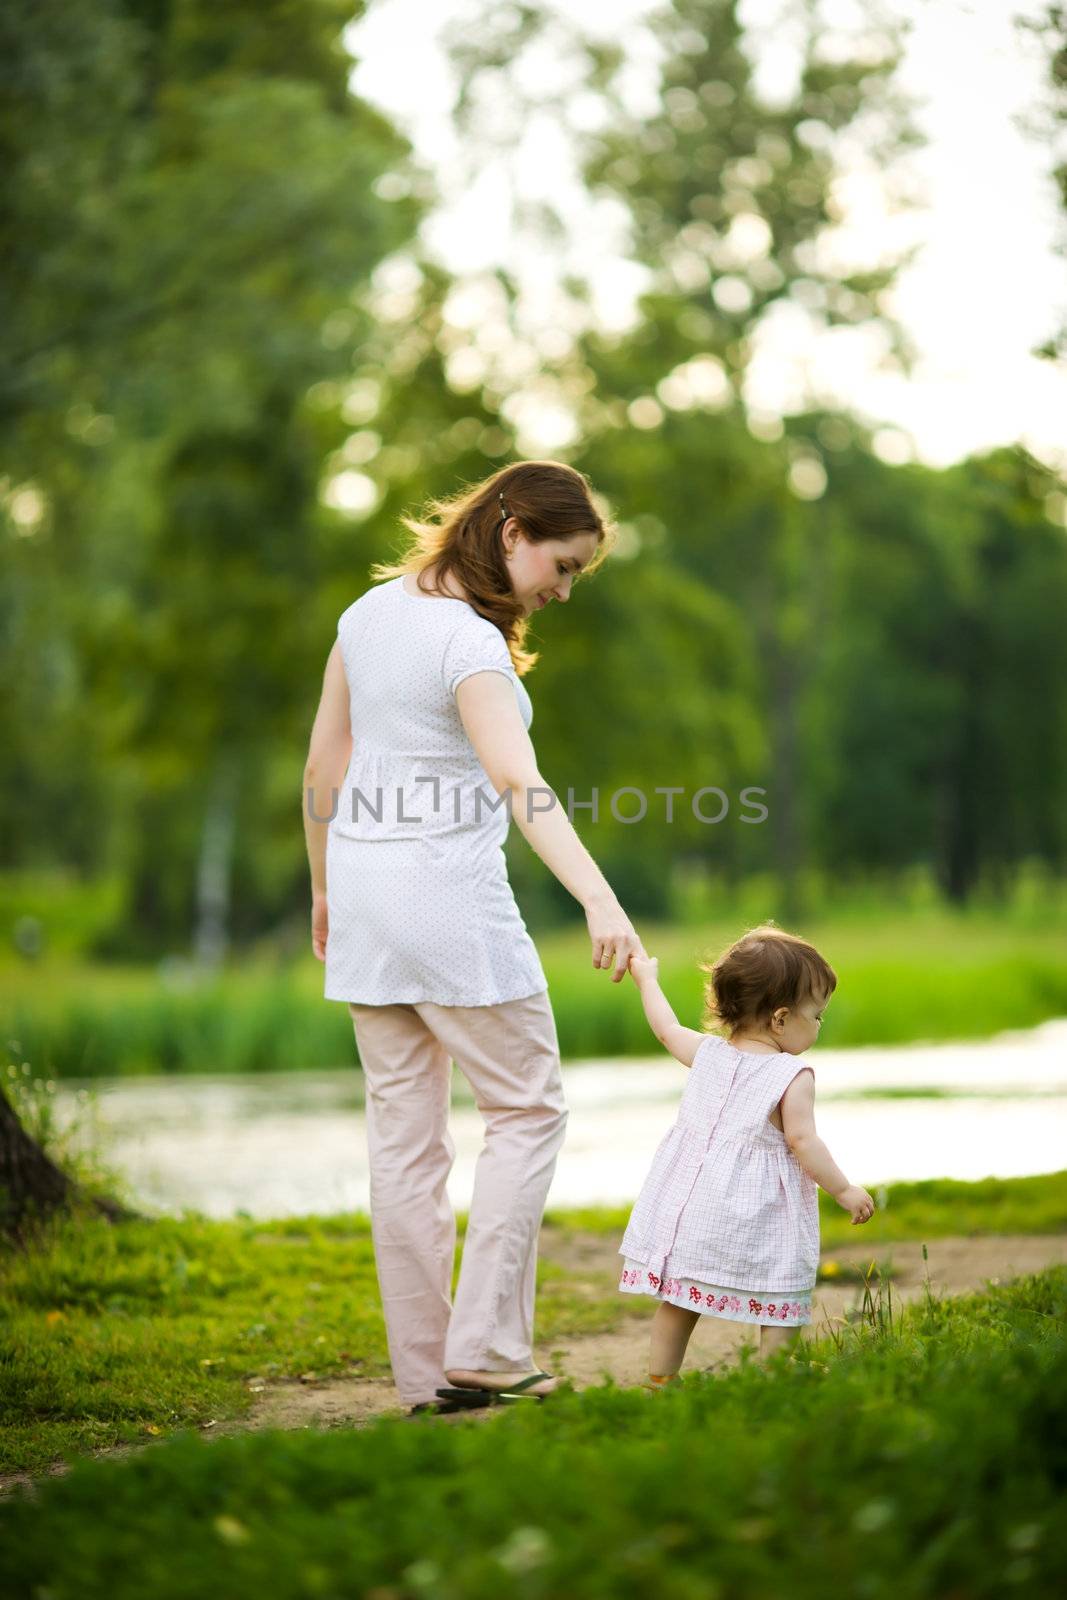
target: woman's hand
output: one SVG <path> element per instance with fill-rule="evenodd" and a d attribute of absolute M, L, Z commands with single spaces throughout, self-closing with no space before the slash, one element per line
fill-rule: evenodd
<path fill-rule="evenodd" d="M 592 901 L 586 908 L 587 923 L 592 944 L 592 963 L 594 968 L 612 971 L 612 981 L 618 983 L 625 977 L 631 956 L 636 954 L 643 958 L 646 954 L 637 932 L 617 901 L 613 896 L 611 900 Z"/>
<path fill-rule="evenodd" d="M 325 962 L 328 922 L 327 895 L 323 893 L 312 895 L 312 945 L 315 956 L 321 961 Z"/>

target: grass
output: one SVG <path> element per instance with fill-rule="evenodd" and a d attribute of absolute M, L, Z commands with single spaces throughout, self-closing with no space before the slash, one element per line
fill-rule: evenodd
<path fill-rule="evenodd" d="M 322 1000 L 322 967 L 310 957 L 291 965 L 258 956 L 234 964 L 215 980 L 199 981 L 180 962 L 140 968 L 93 966 L 63 951 L 4 969 L 0 1038 L 44 1077 L 86 1077 L 149 1073 L 231 1072 L 352 1066 L 357 1056 L 345 1005 Z M 1059 914 L 1044 926 L 981 909 L 968 912 L 866 906 L 807 920 L 802 931 L 823 950 L 839 975 L 839 986 L 827 1013 L 821 1040 L 832 1047 L 987 1037 L 1001 1030 L 1025 1028 L 1067 1013 L 1067 945 Z M 565 1058 L 656 1054 L 659 1048 L 647 1027 L 636 988 L 628 979 L 619 985 L 592 969 L 588 937 L 583 925 L 537 936 Z M 662 983 L 683 1022 L 701 1026 L 701 980 L 697 962 L 735 938 L 749 922 L 722 918 L 690 926 L 640 926 L 647 948 L 659 957 Z"/>
<path fill-rule="evenodd" d="M 187 1212 L 184 1217 L 111 1225 L 94 1218 L 55 1218 L 32 1250 L 0 1257 L 0 1470 L 41 1470 L 60 1455 L 147 1440 L 212 1419 L 243 1416 L 253 1405 L 252 1383 L 286 1378 L 384 1375 L 389 1371 L 368 1219 L 360 1213 L 259 1222 L 246 1217 L 217 1222 Z M 886 1241 L 961 1233 L 1050 1232 L 1067 1230 L 1067 1172 L 1041 1177 L 967 1184 L 940 1181 L 893 1186 L 871 1225 L 852 1230 L 844 1211 L 824 1221 L 823 1246 L 863 1243 L 878 1257 Z M 648 1308 L 553 1260 L 553 1242 L 578 1231 L 620 1237 L 629 1209 L 549 1213 L 539 1272 L 537 1342 L 548 1351 L 560 1340 L 613 1330 Z"/>
<path fill-rule="evenodd" d="M 271 1221 L 215 1221 L 190 1215 L 114 1226 L 90 1217 L 55 1219 L 30 1252 L 8 1255 L 0 1264 L 0 1470 L 39 1470 L 66 1451 L 80 1452 L 146 1440 L 180 1427 L 247 1413 L 254 1401 L 253 1383 L 282 1378 L 386 1375 L 389 1369 L 368 1218 L 359 1214 Z M 622 1296 L 591 1292 L 587 1279 L 546 1259 L 539 1262 L 538 1334 L 542 1343 L 609 1330 L 626 1314 Z"/>
<path fill-rule="evenodd" d="M 765 1370 L 748 1362 L 716 1376 L 694 1373 L 662 1396 L 606 1384 L 471 1424 L 383 1419 L 362 1430 L 267 1432 L 205 1441 L 188 1432 L 121 1461 L 81 1461 L 70 1472 L 0 1506 L 0 1591 L 62 1600 L 107 1594 L 110 1600 L 178 1600 L 199 1593 L 237 1597 L 364 1596 L 368 1600 L 492 1600 L 504 1593 L 536 1600 L 720 1599 L 760 1594 L 815 1600 L 832 1593 L 869 1600 L 960 1600 L 1061 1592 L 1067 1571 L 1067 1522 L 1062 1513 L 1067 1460 L 1067 1272 L 1058 1268 L 963 1300 L 919 1302 L 891 1319 L 873 1315 L 832 1342 L 805 1345 Z"/>

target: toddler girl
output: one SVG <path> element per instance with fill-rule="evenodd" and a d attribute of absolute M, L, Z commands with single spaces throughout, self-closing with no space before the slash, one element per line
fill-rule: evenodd
<path fill-rule="evenodd" d="M 691 1334 L 700 1315 L 759 1325 L 761 1359 L 793 1341 L 810 1314 L 819 1256 L 818 1185 L 826 1189 L 859 1225 L 873 1216 L 874 1202 L 865 1188 L 850 1184 L 815 1131 L 813 1069 L 798 1060 L 818 1036 L 822 1015 L 837 983 L 835 972 L 811 944 L 772 925 L 761 925 L 740 938 L 711 965 L 704 965 L 706 1020 L 728 1029 L 728 1039 L 681 1026 L 658 983 L 658 960 L 631 956 L 628 969 L 637 984 L 650 1027 L 669 1052 L 690 1070 L 675 1123 L 660 1144 L 631 1214 L 619 1252 L 625 1258 L 619 1289 L 653 1296 L 660 1301 L 651 1328 L 649 1384 L 657 1389 L 676 1379 Z"/>

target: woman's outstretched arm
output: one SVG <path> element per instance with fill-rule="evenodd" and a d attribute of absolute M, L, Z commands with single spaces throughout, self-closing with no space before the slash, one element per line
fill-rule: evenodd
<path fill-rule="evenodd" d="M 534 748 L 520 713 L 512 681 L 499 671 L 475 672 L 457 685 L 456 699 L 461 719 L 480 762 L 497 794 L 509 797 L 510 813 L 529 844 L 585 911 L 592 944 L 592 966 L 612 972 L 614 983 L 625 978 L 631 953 L 645 955 L 640 939 L 599 867 L 578 836 L 561 802 L 539 772 Z"/>

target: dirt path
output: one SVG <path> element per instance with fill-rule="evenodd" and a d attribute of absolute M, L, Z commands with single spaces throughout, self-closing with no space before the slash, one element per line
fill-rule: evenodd
<path fill-rule="evenodd" d="M 933 1291 L 958 1295 L 980 1289 L 990 1280 L 1003 1280 L 1067 1261 L 1067 1235 L 937 1239 L 928 1245 L 928 1271 Z M 396 1391 L 388 1378 L 359 1382 L 339 1378 L 308 1387 L 288 1378 L 266 1389 L 252 1415 L 235 1428 L 325 1426 L 363 1422 L 390 1409 L 401 1409 Z M 620 1385 L 640 1384 L 646 1375 L 647 1323 L 655 1302 L 636 1298 L 626 1303 L 627 1321 L 616 1332 L 566 1340 L 537 1352 L 541 1366 L 570 1378 L 577 1387 L 599 1384 L 609 1375 Z M 564 1233 L 546 1227 L 542 1231 L 541 1255 L 584 1277 L 596 1290 L 608 1293 L 618 1282 L 617 1240 L 592 1234 Z M 687 1368 L 711 1369 L 737 1360 L 741 1345 L 753 1335 L 746 1326 L 708 1317 L 698 1325 L 690 1345 Z M 877 1259 L 892 1262 L 894 1300 L 910 1301 L 923 1293 L 924 1273 L 920 1242 L 880 1246 Z M 807 1337 L 824 1332 L 826 1321 L 846 1321 L 846 1312 L 862 1302 L 862 1286 L 820 1284 L 815 1293 L 813 1319 Z M 823 1259 L 866 1268 L 872 1249 L 858 1245 L 825 1252 Z"/>
<path fill-rule="evenodd" d="M 1002 1281 L 1056 1264 L 1067 1263 L 1067 1235 L 936 1239 L 928 1244 L 928 1262 L 924 1264 L 919 1241 L 884 1245 L 875 1251 L 879 1262 L 891 1263 L 893 1301 L 907 1302 L 923 1295 L 925 1271 L 934 1292 L 957 1295 L 982 1289 L 988 1281 Z M 647 1371 L 647 1320 L 655 1303 L 648 1297 L 645 1313 L 616 1332 L 569 1343 L 565 1359 L 552 1369 L 565 1372 L 578 1387 L 600 1383 L 609 1373 L 619 1385 L 642 1383 Z M 744 1343 L 758 1338 L 748 1326 L 706 1317 L 698 1324 L 689 1347 L 685 1369 L 716 1369 L 735 1362 Z M 803 1337 L 824 1336 L 827 1324 L 844 1323 L 850 1310 L 861 1306 L 863 1287 L 854 1283 L 838 1285 L 820 1282 L 813 1297 L 813 1320 Z M 555 1258 L 576 1270 L 584 1255 L 590 1272 L 597 1268 L 597 1246 L 605 1258 L 605 1282 L 615 1282 L 612 1250 L 600 1239 L 574 1237 Z M 873 1255 L 870 1246 L 855 1245 L 824 1252 L 822 1259 L 866 1269 Z"/>
<path fill-rule="evenodd" d="M 308 1383 L 288 1378 L 268 1382 L 247 1417 L 202 1426 L 201 1435 L 207 1439 L 269 1428 L 307 1428 L 358 1427 L 385 1413 L 405 1414 L 390 1379 L 357 1380 L 339 1377 Z M 932 1290 L 944 1294 L 962 1294 L 1055 1264 L 1067 1263 L 1066 1234 L 944 1238 L 928 1243 L 928 1269 Z M 554 1348 L 536 1352 L 541 1365 L 572 1380 L 578 1388 L 600 1384 L 608 1375 L 620 1386 L 642 1383 L 646 1372 L 647 1324 L 654 1301 L 627 1296 L 625 1323 L 615 1332 L 560 1341 Z M 579 1275 L 598 1293 L 609 1293 L 617 1284 L 619 1258 L 615 1238 L 547 1228 L 542 1229 L 541 1256 Z M 736 1361 L 741 1345 L 753 1337 L 749 1327 L 708 1317 L 700 1321 L 691 1343 L 686 1370 L 714 1369 Z M 877 1260 L 891 1263 L 894 1301 L 910 1301 L 923 1293 L 924 1267 L 919 1242 L 878 1245 Z M 815 1291 L 813 1322 L 805 1335 L 817 1336 L 861 1303 L 861 1285 L 821 1283 Z M 865 1268 L 873 1256 L 869 1243 L 824 1252 L 824 1259 Z M 437 1418 L 432 1425 L 468 1425 L 500 1413 L 494 1410 Z M 35 1480 L 28 1474 L 0 1474 L 0 1496 Z M 156 1442 L 94 1452 L 98 1456 L 117 1457 L 155 1446 Z M 60 1461 L 40 1477 L 62 1475 L 70 1468 Z"/>

